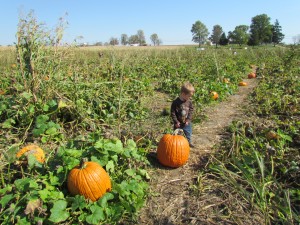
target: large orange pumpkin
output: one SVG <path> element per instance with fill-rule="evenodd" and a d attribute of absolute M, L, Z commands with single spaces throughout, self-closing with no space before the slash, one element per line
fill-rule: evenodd
<path fill-rule="evenodd" d="M 87 199 L 94 201 L 96 201 L 100 198 L 107 192 L 111 191 L 111 181 L 109 176 L 106 171 L 102 167 L 102 166 L 95 162 L 88 162 L 86 158 L 83 158 L 80 164 L 72 169 L 68 175 L 67 184 L 69 192 L 73 195 L 83 195 Z"/>
<path fill-rule="evenodd" d="M 45 154 L 43 150 L 38 146 L 34 144 L 31 144 L 24 147 L 18 152 L 16 153 L 16 157 L 19 158 L 24 155 L 25 156 L 27 157 L 32 154 L 36 158 L 38 162 L 43 163 L 44 163 L 45 159 Z"/>
<path fill-rule="evenodd" d="M 219 96 L 217 92 L 213 91 L 211 93 L 211 98 L 214 100 L 218 99 Z"/>
<path fill-rule="evenodd" d="M 178 135 L 178 133 L 180 129 L 176 129 L 178 130 L 175 130 L 174 134 L 167 134 L 163 135 L 158 145 L 157 152 L 157 157 L 160 163 L 165 166 L 176 168 L 181 166 L 185 164 L 189 158 L 190 148 L 189 144 L 187 140 L 184 136 L 180 135 Z"/>

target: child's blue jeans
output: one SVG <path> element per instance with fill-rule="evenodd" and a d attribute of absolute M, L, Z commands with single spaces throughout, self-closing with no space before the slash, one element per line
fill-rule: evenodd
<path fill-rule="evenodd" d="M 183 130 L 186 137 L 189 143 L 191 143 L 192 129 L 192 124 L 191 122 L 187 125 L 181 125 L 180 128 L 181 129 Z M 174 131 L 176 129 L 175 125 L 174 127 Z"/>
<path fill-rule="evenodd" d="M 192 123 L 189 123 L 189 124 L 182 127 L 182 128 L 189 143 L 191 143 L 192 129 Z"/>

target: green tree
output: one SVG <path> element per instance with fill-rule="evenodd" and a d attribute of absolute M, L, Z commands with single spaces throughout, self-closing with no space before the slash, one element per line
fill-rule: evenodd
<path fill-rule="evenodd" d="M 249 40 L 249 33 L 248 35 L 249 26 L 245 25 L 238 25 L 240 26 L 236 26 L 233 32 L 229 32 L 228 37 L 231 43 L 238 44 L 240 45 L 247 44 Z"/>
<path fill-rule="evenodd" d="M 210 39 L 212 42 L 213 43 L 217 46 L 219 43 L 221 36 L 223 32 L 222 27 L 220 25 L 216 25 L 213 27 L 212 34 L 210 37 Z"/>
<path fill-rule="evenodd" d="M 154 46 L 157 46 L 161 44 L 161 40 L 159 39 L 157 34 L 155 33 L 151 35 L 150 38 L 150 39 Z"/>
<path fill-rule="evenodd" d="M 127 45 L 128 43 L 128 35 L 126 34 L 122 34 L 121 37 L 121 44 L 123 45 Z"/>
<path fill-rule="evenodd" d="M 252 22 L 250 26 L 250 35 L 249 44 L 252 45 L 257 45 L 265 43 L 271 43 L 272 41 L 272 26 L 270 23 L 270 17 L 269 17 L 265 14 L 260 14 L 262 15 L 258 15 L 252 18 Z"/>
<path fill-rule="evenodd" d="M 194 43 L 199 43 L 199 48 L 201 44 L 204 44 L 209 34 L 207 27 L 200 21 L 199 20 L 195 22 L 196 23 L 192 25 L 192 27 L 191 31 L 193 36 L 192 41 L 196 42 Z"/>
<path fill-rule="evenodd" d="M 138 44 L 139 43 L 139 39 L 138 35 L 131 35 L 128 40 L 128 43 L 131 44 Z"/>
<path fill-rule="evenodd" d="M 280 26 L 278 21 L 277 18 L 273 26 L 272 27 L 272 41 L 275 47 L 275 45 L 281 43 L 282 39 L 283 40 L 285 35 L 281 32 L 282 30 L 281 26 Z"/>
<path fill-rule="evenodd" d="M 226 36 L 225 32 L 223 32 L 220 38 L 219 43 L 221 45 L 227 45 L 229 41 L 227 37 Z"/>
<path fill-rule="evenodd" d="M 139 45 L 141 46 L 145 44 L 146 44 L 144 32 L 143 30 L 139 30 L 137 31 L 138 41 Z"/>
<path fill-rule="evenodd" d="M 114 46 L 119 44 L 119 40 L 117 38 L 111 37 L 109 43 L 109 44 Z"/>

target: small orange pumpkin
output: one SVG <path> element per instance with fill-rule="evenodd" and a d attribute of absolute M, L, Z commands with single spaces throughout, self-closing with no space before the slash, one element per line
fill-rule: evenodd
<path fill-rule="evenodd" d="M 44 163 L 45 159 L 45 154 L 43 150 L 38 146 L 34 144 L 31 144 L 24 147 L 18 152 L 16 153 L 16 157 L 19 158 L 24 155 L 28 157 L 28 155 L 29 155 L 33 154 L 37 160 L 38 161 L 41 163 Z"/>
<path fill-rule="evenodd" d="M 214 100 L 218 99 L 219 96 L 217 92 L 213 91 L 211 93 L 211 98 Z"/>
<path fill-rule="evenodd" d="M 238 86 L 245 86 L 249 85 L 245 82 L 242 81 L 238 83 Z"/>
<path fill-rule="evenodd" d="M 76 194 L 82 195 L 87 199 L 94 201 L 96 201 L 100 198 L 107 192 L 111 191 L 111 182 L 110 178 L 108 174 L 102 167 L 102 166 L 95 162 L 88 162 L 86 158 L 82 158 L 80 165 L 75 167 L 69 172 L 67 181 L 67 185 L 69 192 L 73 195 L 78 195 Z"/>
<path fill-rule="evenodd" d="M 178 134 L 179 131 L 184 132 L 180 129 L 176 129 L 173 134 L 164 134 L 160 141 L 157 148 L 157 157 L 160 163 L 165 166 L 176 168 L 181 166 L 185 164 L 189 158 L 190 148 L 189 144 L 187 140 L 184 136 Z"/>
<path fill-rule="evenodd" d="M 225 78 L 224 77 L 223 82 L 227 84 L 230 83 L 229 79 Z"/>
<path fill-rule="evenodd" d="M 252 72 L 248 74 L 248 77 L 249 79 L 256 78 L 256 74 L 253 72 Z"/>
<path fill-rule="evenodd" d="M 277 139 L 279 139 L 280 136 L 274 131 L 270 130 L 271 131 L 267 132 L 266 137 L 268 140 Z"/>

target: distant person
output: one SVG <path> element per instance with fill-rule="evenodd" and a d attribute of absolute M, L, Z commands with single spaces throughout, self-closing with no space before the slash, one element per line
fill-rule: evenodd
<path fill-rule="evenodd" d="M 174 129 L 174 130 L 178 128 L 182 129 L 189 143 L 190 147 L 194 147 L 191 140 L 192 132 L 192 115 L 194 110 L 191 98 L 194 94 L 195 90 L 193 86 L 190 82 L 185 82 L 181 87 L 180 95 L 174 100 L 173 101 L 171 105 L 171 117 L 173 121 Z"/>

